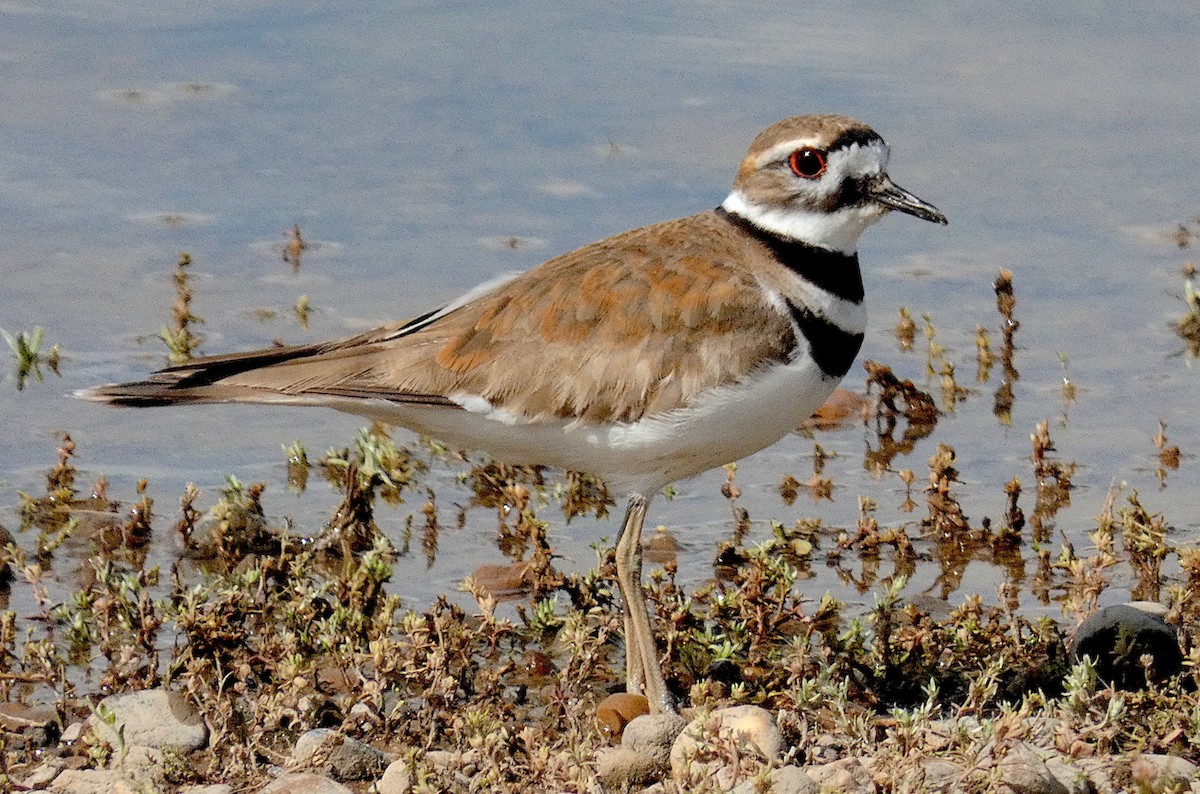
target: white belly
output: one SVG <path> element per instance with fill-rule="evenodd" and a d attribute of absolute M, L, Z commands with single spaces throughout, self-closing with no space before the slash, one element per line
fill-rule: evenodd
<path fill-rule="evenodd" d="M 692 406 L 629 423 L 593 425 L 570 421 L 530 422 L 490 409 L 480 400 L 464 400 L 468 410 L 399 404 L 386 401 L 330 400 L 325 405 L 404 426 L 460 448 L 485 451 L 498 460 L 516 464 L 539 464 L 588 472 L 602 478 L 616 495 L 634 491 L 651 495 L 669 483 L 739 459 L 771 445 L 810 417 L 840 381 L 824 375 L 806 352 L 790 363 L 773 365 L 736 384 L 711 390 Z"/>

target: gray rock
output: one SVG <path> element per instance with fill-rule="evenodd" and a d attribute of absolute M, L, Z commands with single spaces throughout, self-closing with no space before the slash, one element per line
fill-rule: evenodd
<path fill-rule="evenodd" d="M 343 781 L 374 779 L 383 772 L 391 760 L 385 753 L 360 741 L 329 729 L 315 729 L 307 732 L 300 737 L 294 748 L 288 767 L 291 771 L 306 770 L 329 776 L 336 780 Z"/>
<path fill-rule="evenodd" d="M 1175 675 L 1182 669 L 1183 657 L 1175 627 L 1171 626 L 1158 611 L 1147 609 L 1143 601 L 1105 607 L 1087 618 L 1077 631 L 1070 645 L 1071 657 L 1077 661 L 1086 655 L 1094 660 L 1097 673 L 1102 680 L 1117 688 L 1137 691 L 1145 687 L 1146 676 L 1140 657 L 1147 655 L 1153 658 L 1152 670 L 1154 679 L 1159 680 Z"/>
<path fill-rule="evenodd" d="M 1197 777 L 1197 766 L 1183 758 L 1173 755 L 1142 753 L 1133 759 L 1130 765 L 1131 779 L 1146 791 L 1154 793 L 1179 790 L 1190 785 Z"/>
<path fill-rule="evenodd" d="M 1051 757 L 1044 760 L 1048 770 L 1063 786 L 1069 794 L 1091 794 L 1093 787 L 1084 771 L 1059 757 Z"/>
<path fill-rule="evenodd" d="M 8 732 L 21 734 L 26 741 L 38 747 L 45 747 L 58 741 L 60 734 L 60 725 L 56 709 L 40 706 L 30 706 L 13 702 L 0 703 L 0 728 Z"/>
<path fill-rule="evenodd" d="M 854 757 L 850 757 L 817 766 L 804 767 L 805 771 L 810 778 L 819 782 L 821 790 L 849 794 L 874 794 L 875 788 L 872 772 L 866 767 L 861 759 Z"/>
<path fill-rule="evenodd" d="M 49 783 L 55 779 L 64 768 L 64 762 L 60 759 L 55 758 L 44 763 L 35 769 L 26 777 L 18 782 L 27 789 L 41 789 L 47 787 Z"/>
<path fill-rule="evenodd" d="M 86 770 L 64 770 L 55 777 L 48 790 L 62 794 L 133 794 L 139 790 L 137 782 L 123 772 L 112 770 L 84 769 Z"/>
<path fill-rule="evenodd" d="M 1068 790 L 1049 770 L 1039 754 L 1026 744 L 1018 742 L 1012 746 L 1006 754 L 996 762 L 995 767 L 999 771 L 1001 784 L 1014 794 L 1068 794 Z"/>
<path fill-rule="evenodd" d="M 1110 772 L 1112 764 L 1110 759 L 1101 757 L 1092 757 L 1088 758 L 1080 758 L 1072 760 L 1072 766 L 1082 771 L 1086 778 L 1089 786 L 1089 791 L 1098 794 L 1116 794 L 1117 789 L 1112 783 Z"/>
<path fill-rule="evenodd" d="M 233 794 L 233 787 L 226 784 L 213 784 L 209 785 L 192 786 L 180 789 L 178 794 Z"/>
<path fill-rule="evenodd" d="M 260 790 L 259 794 L 352 794 L 352 790 L 345 786 L 324 776 L 312 773 L 303 772 L 301 773 L 287 773 L 278 778 L 270 784 Z"/>
<path fill-rule="evenodd" d="M 82 722 L 73 722 L 65 728 L 60 738 L 61 742 L 68 745 L 78 741 L 81 737 L 86 724 Z"/>
<path fill-rule="evenodd" d="M 607 790 L 627 790 L 646 786 L 658 780 L 663 774 L 664 766 L 649 755 L 623 746 L 602 749 L 597 755 L 596 760 L 597 777 Z"/>
<path fill-rule="evenodd" d="M 454 766 L 457 760 L 456 755 L 453 751 L 434 749 L 436 750 L 430 750 L 425 753 L 424 759 L 427 764 L 440 767 L 449 767 Z"/>
<path fill-rule="evenodd" d="M 672 714 L 647 714 L 636 717 L 627 724 L 622 734 L 621 747 L 645 755 L 665 773 L 669 764 L 671 751 L 676 739 L 687 726 L 687 721 L 678 715 Z"/>
<path fill-rule="evenodd" d="M 131 776 L 141 784 L 145 784 L 154 789 L 160 789 L 164 779 L 163 771 L 165 757 L 163 751 L 155 748 L 134 745 L 126 748 L 124 752 L 114 759 L 114 766 L 118 765 L 121 770 Z"/>
<path fill-rule="evenodd" d="M 769 794 L 818 794 L 821 790 L 817 783 L 800 767 L 789 765 L 771 771 L 769 778 Z M 746 780 L 739 784 L 734 790 L 734 794 L 758 794 L 759 790 L 756 781 Z"/>
<path fill-rule="evenodd" d="M 931 758 L 923 763 L 920 769 L 920 779 L 911 782 L 920 784 L 919 790 L 925 790 L 933 792 L 955 792 L 962 789 L 966 774 L 966 770 L 962 765 L 946 759 L 938 758 Z"/>
<path fill-rule="evenodd" d="M 672 778 L 681 784 L 699 777 L 714 776 L 718 786 L 731 789 L 736 783 L 741 770 L 724 767 L 714 762 L 697 763 L 695 757 L 703 744 L 732 743 L 739 747 L 738 756 L 745 758 L 749 750 L 751 759 L 755 753 L 767 764 L 775 763 L 783 752 L 783 738 L 772 713 L 757 706 L 742 705 L 720 709 L 696 718 L 676 737 L 670 752 L 670 766 Z"/>
<path fill-rule="evenodd" d="M 182 694 L 162 688 L 114 695 L 104 699 L 100 706 L 112 712 L 116 721 L 111 725 L 94 714 L 87 721 L 97 736 L 114 748 L 137 745 L 159 749 L 172 748 L 187 752 L 203 748 L 208 741 L 208 730 L 200 716 Z"/>
<path fill-rule="evenodd" d="M 407 761 L 403 759 L 398 759 L 390 764 L 384 772 L 382 777 L 369 789 L 370 794 L 408 794 L 412 787 L 412 776 Z"/>

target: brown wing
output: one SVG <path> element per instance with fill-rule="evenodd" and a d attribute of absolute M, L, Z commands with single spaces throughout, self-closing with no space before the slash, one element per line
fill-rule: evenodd
<path fill-rule="evenodd" d="M 448 396 L 479 396 L 517 415 L 533 419 L 566 418 L 588 422 L 627 421 L 685 405 L 701 390 L 737 381 L 765 362 L 784 359 L 795 341 L 789 322 L 768 304 L 751 271 L 733 264 L 746 258 L 745 241 L 711 212 L 635 230 L 557 257 L 430 323 L 428 317 L 330 345 L 228 357 L 199 361 L 179 383 L 205 381 L 205 399 L 253 400 L 254 392 L 374 397 L 402 402 L 449 403 Z"/>

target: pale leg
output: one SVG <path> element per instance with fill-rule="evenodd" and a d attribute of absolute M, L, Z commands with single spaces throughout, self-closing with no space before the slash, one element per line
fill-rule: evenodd
<path fill-rule="evenodd" d="M 624 523 L 616 546 L 616 559 L 618 586 L 622 597 L 627 655 L 627 691 L 631 693 L 644 692 L 652 713 L 676 713 L 675 703 L 665 684 L 656 648 L 647 605 L 642 585 L 642 560 L 641 537 L 649 499 L 641 494 L 634 494 L 630 497 Z"/>

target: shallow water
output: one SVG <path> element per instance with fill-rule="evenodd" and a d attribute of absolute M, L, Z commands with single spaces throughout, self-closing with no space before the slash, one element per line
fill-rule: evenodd
<path fill-rule="evenodd" d="M 862 354 L 928 386 L 921 334 L 915 353 L 901 353 L 892 334 L 898 307 L 930 314 L 962 384 L 979 389 L 895 467 L 915 470 L 918 494 L 938 441 L 957 449 L 964 509 L 974 521 L 1004 511 L 1003 484 L 1016 475 L 1032 488 L 1029 433 L 1046 418 L 1061 459 L 1080 463 L 1071 505 L 1054 524 L 1082 553 L 1110 484 L 1125 482 L 1173 523 L 1175 543 L 1195 543 L 1200 423 L 1194 396 L 1198 375 L 1170 325 L 1184 310 L 1181 265 L 1191 254 L 1170 240 L 1177 224 L 1196 218 L 1197 16 L 1189 4 L 1158 5 L 1155 12 L 1080 4 L 943 7 L 934 3 L 816 8 L 690 2 L 574 9 L 551 3 L 435 4 L 353 8 L 261 2 L 196 9 L 182 3 L 43 3 L 0 0 L 0 217 L 4 217 L 0 326 L 13 332 L 39 327 L 65 351 L 61 375 L 18 387 L 7 367 L 0 385 L 0 523 L 16 528 L 17 490 L 39 492 L 61 431 L 72 433 L 85 476 L 107 475 L 113 496 L 132 501 L 137 478 L 148 477 L 162 528 L 150 559 L 168 565 L 174 553 L 166 533 L 185 483 L 195 481 L 211 505 L 226 475 L 268 482 L 267 509 L 315 532 L 339 500 L 320 484 L 297 497 L 283 486 L 283 444 L 299 438 L 312 455 L 350 442 L 361 422 L 329 412 L 227 407 L 138 412 L 114 410 L 70 399 L 75 388 L 138 377 L 166 362 L 157 331 L 169 321 L 172 269 L 180 251 L 190 251 L 205 354 L 332 337 L 424 311 L 495 275 L 631 227 L 712 207 L 722 199 L 747 143 L 764 125 L 794 112 L 840 112 L 866 119 L 893 144 L 892 176 L 951 217 L 947 229 L 896 216 L 866 233 L 861 249 L 873 322 Z M 911 522 L 897 475 L 875 480 L 861 466 L 871 431 L 854 423 L 819 435 L 836 488 L 832 502 L 784 504 L 776 489 L 784 474 L 810 475 L 812 441 L 795 435 L 742 463 L 737 478 L 758 539 L 768 536 L 767 520 L 820 516 L 827 526 L 853 528 L 859 494 L 877 499 L 881 524 Z M 680 485 L 679 498 L 654 502 L 648 522 L 669 524 L 681 542 L 681 580 L 693 584 L 710 577 L 717 542 L 732 531 L 719 470 Z M 444 530 L 433 565 L 417 552 L 399 561 L 393 587 L 414 607 L 450 590 L 479 563 L 500 561 L 492 513 L 477 508 L 464 528 Z M 991 283 L 1001 267 L 1013 270 L 1018 304 L 1015 404 L 1008 427 L 991 413 L 999 377 L 974 385 L 976 325 L 1001 335 Z M 612 522 L 581 520 L 567 526 L 550 510 L 557 549 L 581 567 L 593 564 L 592 542 L 616 532 Z M 1004 570 L 973 561 L 951 603 L 974 591 L 993 601 Z M 1160 489 L 1153 438 L 1160 419 L 1186 456 Z M 872 598 L 818 565 L 804 590 L 868 604 Z M 446 516 L 468 496 L 452 469 L 430 474 Z M 281 259 L 285 232 L 297 223 L 312 243 L 297 274 Z M 919 568 L 907 591 L 944 596 L 933 565 Z M 310 328 L 301 328 L 290 308 L 302 294 L 315 306 Z M 380 523 L 398 533 L 407 511 L 381 512 Z M 1129 578 L 1119 572 L 1105 602 L 1123 599 Z M 1063 375 L 1079 386 L 1075 403 L 1062 402 Z M 846 385 L 860 391 L 865 377 L 856 367 Z M 1057 609 L 1024 599 L 1031 611 Z"/>

